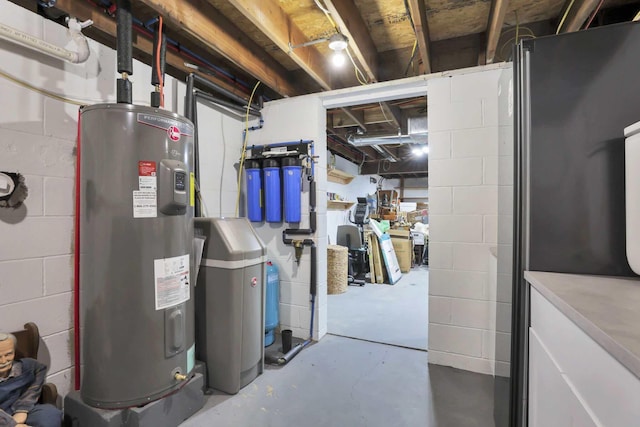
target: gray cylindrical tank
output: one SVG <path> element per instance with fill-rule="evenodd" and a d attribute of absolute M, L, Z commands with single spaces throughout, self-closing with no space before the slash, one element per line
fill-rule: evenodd
<path fill-rule="evenodd" d="M 266 259 L 266 248 L 246 218 L 195 218 L 195 234 L 206 238 L 196 289 L 196 321 L 197 325 L 196 344 L 199 360 L 206 361 L 209 386 L 226 393 L 235 394 L 263 371 L 264 327 L 264 266 Z"/>
<path fill-rule="evenodd" d="M 140 405 L 159 398 L 179 387 L 183 382 L 175 378 L 176 373 L 188 375 L 195 363 L 193 285 L 194 270 L 192 252 L 193 230 L 193 124 L 185 118 L 163 110 L 125 104 L 102 104 L 83 108 L 81 116 L 81 152 L 80 268 L 82 375 L 81 396 L 88 405 L 104 408 L 117 408 Z"/>

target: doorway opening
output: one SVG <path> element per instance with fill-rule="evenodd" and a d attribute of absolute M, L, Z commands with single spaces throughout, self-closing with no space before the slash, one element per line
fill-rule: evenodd
<path fill-rule="evenodd" d="M 345 103 L 324 99 L 327 112 L 328 181 L 327 186 L 327 232 L 330 245 L 345 245 L 343 233 L 351 227 L 352 234 L 358 237 L 356 245 L 348 245 L 348 268 L 351 285 L 333 292 L 330 283 L 327 307 L 327 334 L 425 351 L 428 343 L 428 160 L 426 82 L 415 82 L 414 93 L 382 94 L 371 93 Z M 362 203 L 366 204 L 367 214 L 363 221 L 361 210 Z M 399 276 L 392 272 L 395 264 L 401 270 Z M 380 237 L 373 227 L 377 228 L 388 237 Z M 358 248 L 352 246 L 361 246 L 367 254 L 358 253 Z M 329 276 L 334 266 L 326 265 Z"/>

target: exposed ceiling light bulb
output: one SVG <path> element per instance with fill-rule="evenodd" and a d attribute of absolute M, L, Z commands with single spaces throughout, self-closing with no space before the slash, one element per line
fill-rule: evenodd
<path fill-rule="evenodd" d="M 346 62 L 346 58 L 343 52 L 341 51 L 336 51 L 332 54 L 331 59 L 332 63 L 334 67 L 339 68 L 343 66 Z"/>
<path fill-rule="evenodd" d="M 422 147 L 422 152 L 426 154 L 429 153 L 429 147 L 425 145 L 425 146 Z"/>
<path fill-rule="evenodd" d="M 329 48 L 335 51 L 341 51 L 345 49 L 348 45 L 348 41 L 347 37 L 341 34 L 337 33 L 336 33 L 329 38 Z"/>
<path fill-rule="evenodd" d="M 413 148 L 411 153 L 418 157 L 422 156 L 424 153 L 422 149 L 420 148 Z"/>

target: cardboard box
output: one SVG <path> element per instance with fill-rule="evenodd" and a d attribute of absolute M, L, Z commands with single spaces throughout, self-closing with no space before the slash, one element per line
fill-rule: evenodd
<path fill-rule="evenodd" d="M 413 253 L 412 241 L 409 238 L 409 231 L 401 230 L 389 230 L 389 234 L 393 236 L 391 239 L 399 266 L 402 273 L 406 273 L 410 271 L 412 265 Z M 390 233 L 391 231 L 398 232 L 402 232 L 406 233 L 406 237 L 404 236 L 394 236 Z"/>

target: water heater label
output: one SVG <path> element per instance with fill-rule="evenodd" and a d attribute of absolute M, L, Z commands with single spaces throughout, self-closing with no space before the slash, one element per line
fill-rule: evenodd
<path fill-rule="evenodd" d="M 139 190 L 156 191 L 157 189 L 157 171 L 156 162 L 152 161 L 138 161 Z"/>
<path fill-rule="evenodd" d="M 133 218 L 153 218 L 157 217 L 157 191 L 133 190 Z"/>
<path fill-rule="evenodd" d="M 193 135 L 194 131 L 193 125 L 189 123 L 162 116 L 143 113 L 137 113 L 137 122 L 161 129 L 165 130 L 170 139 L 177 142 L 181 136 L 189 136 Z"/>
<path fill-rule="evenodd" d="M 189 255 L 154 260 L 155 296 L 155 306 L 156 310 L 165 309 L 182 303 L 190 299 Z"/>

